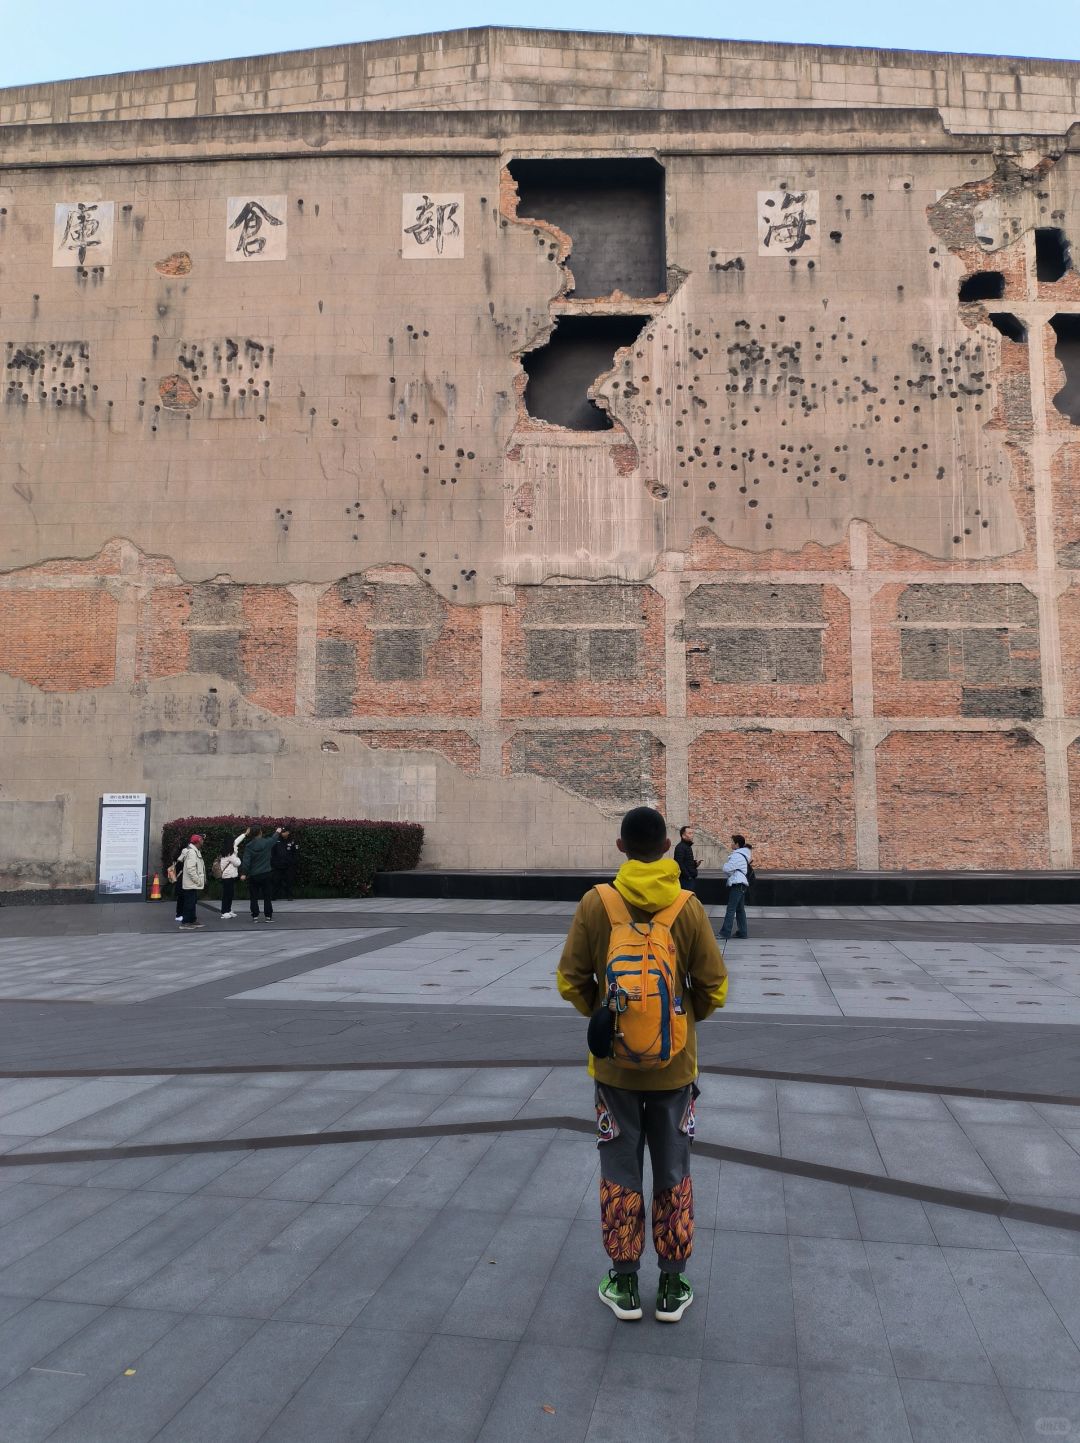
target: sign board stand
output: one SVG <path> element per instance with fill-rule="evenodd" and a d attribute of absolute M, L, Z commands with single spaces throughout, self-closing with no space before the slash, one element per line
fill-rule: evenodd
<path fill-rule="evenodd" d="M 119 901 L 145 901 L 149 850 L 150 797 L 141 793 L 103 794 L 100 800 L 95 894 L 96 900 Z"/>

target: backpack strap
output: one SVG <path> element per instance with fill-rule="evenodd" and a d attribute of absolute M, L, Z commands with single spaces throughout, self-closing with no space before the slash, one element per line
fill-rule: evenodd
<path fill-rule="evenodd" d="M 617 890 L 609 884 L 598 884 L 594 889 L 600 897 L 611 926 L 624 923 L 632 924 L 633 920 L 625 900 Z"/>
<path fill-rule="evenodd" d="M 676 900 L 666 908 L 654 914 L 652 920 L 670 927 L 690 898 L 694 893 L 684 889 L 680 893 Z"/>

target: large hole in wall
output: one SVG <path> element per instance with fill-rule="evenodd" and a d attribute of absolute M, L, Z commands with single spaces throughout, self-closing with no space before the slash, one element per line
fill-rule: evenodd
<path fill-rule="evenodd" d="M 1080 314 L 1059 314 L 1050 319 L 1057 338 L 1055 353 L 1065 372 L 1065 384 L 1053 398 L 1053 405 L 1075 425 L 1080 425 Z"/>
<path fill-rule="evenodd" d="M 532 417 L 578 431 L 610 430 L 613 424 L 608 414 L 588 397 L 588 389 L 599 376 L 612 369 L 616 350 L 633 343 L 648 320 L 640 316 L 563 316 L 558 319 L 552 336 L 544 346 L 521 357 L 528 380 L 525 395 L 526 409 Z"/>
<path fill-rule="evenodd" d="M 1015 314 L 1006 312 L 989 312 L 988 318 L 990 322 L 998 332 L 1008 340 L 1019 343 L 1026 343 L 1028 334 L 1026 326 Z"/>
<path fill-rule="evenodd" d="M 570 236 L 572 243 L 569 265 L 574 277 L 573 298 L 588 299 L 608 296 L 617 290 L 629 296 L 650 297 L 667 290 L 664 236 L 664 170 L 655 160 L 607 158 L 582 160 L 515 160 L 508 166 L 519 193 L 518 217 L 549 221 Z"/>
<path fill-rule="evenodd" d="M 1069 245 L 1064 232 L 1058 228 L 1037 228 L 1035 234 L 1036 273 L 1038 281 L 1052 283 L 1061 279 L 1069 268 L 1070 262 Z"/>
<path fill-rule="evenodd" d="M 964 302 L 1003 298 L 1005 291 L 1005 277 L 1000 271 L 979 271 L 963 277 L 959 286 L 959 301 Z"/>

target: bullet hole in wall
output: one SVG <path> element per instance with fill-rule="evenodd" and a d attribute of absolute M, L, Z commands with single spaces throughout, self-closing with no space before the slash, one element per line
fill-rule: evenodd
<path fill-rule="evenodd" d="M 518 217 L 548 221 L 570 236 L 573 245 L 569 263 L 575 281 L 570 294 L 579 299 L 606 296 L 618 290 L 628 296 L 651 296 L 664 291 L 667 285 L 664 234 L 664 168 L 654 160 L 607 157 L 600 159 L 566 160 L 513 160 L 508 168 L 519 189 Z"/>
<path fill-rule="evenodd" d="M 1080 313 L 1054 315 L 1050 323 L 1057 337 L 1055 354 L 1065 373 L 1065 385 L 1053 396 L 1053 404 L 1058 411 L 1069 419 L 1072 424 L 1080 426 Z"/>
<path fill-rule="evenodd" d="M 1027 341 L 1027 329 L 1023 322 L 1014 314 L 1005 312 L 990 312 L 988 318 L 997 331 L 1007 339 L 1014 342 L 1023 343 Z"/>
<path fill-rule="evenodd" d="M 1052 283 L 1061 279 L 1070 267 L 1070 247 L 1064 232 L 1059 228 L 1036 228 L 1035 235 L 1036 272 L 1038 282 Z"/>
<path fill-rule="evenodd" d="M 1002 298 L 1005 293 L 1005 277 L 1000 271 L 979 271 L 962 278 L 959 285 L 959 301 L 966 302 Z"/>
<path fill-rule="evenodd" d="M 527 411 L 534 418 L 579 431 L 610 430 L 613 424 L 608 414 L 588 397 L 588 389 L 597 378 L 612 368 L 615 353 L 619 348 L 631 345 L 648 323 L 648 318 L 639 316 L 563 316 L 558 319 L 554 332 L 546 345 L 523 356 L 522 361 L 527 377 L 525 400 Z"/>

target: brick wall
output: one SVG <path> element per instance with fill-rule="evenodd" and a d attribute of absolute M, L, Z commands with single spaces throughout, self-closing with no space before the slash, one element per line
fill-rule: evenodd
<path fill-rule="evenodd" d="M 68 692 L 109 685 L 113 681 L 116 643 L 117 608 L 115 599 L 103 590 L 65 589 L 7 590 L 0 593 L 0 669 L 47 692 Z"/>

